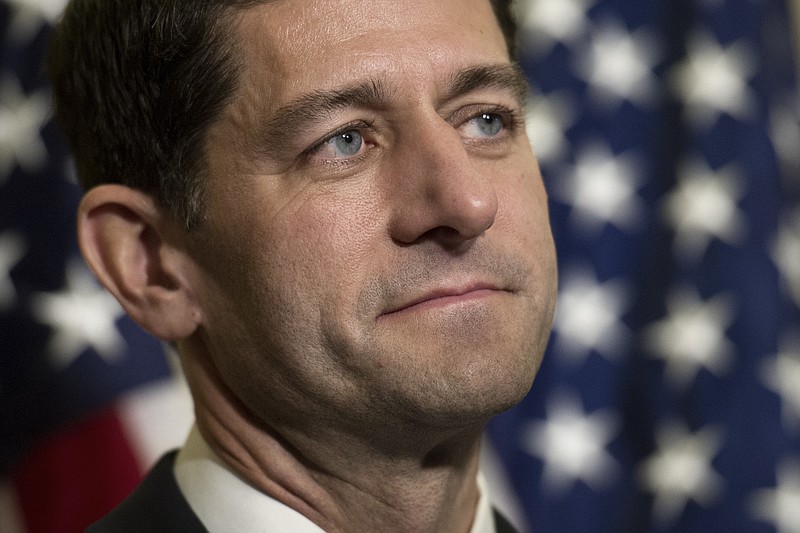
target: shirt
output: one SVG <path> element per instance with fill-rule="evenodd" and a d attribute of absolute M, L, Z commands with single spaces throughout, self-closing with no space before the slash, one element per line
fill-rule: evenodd
<path fill-rule="evenodd" d="M 230 531 L 241 533 L 264 533 L 278 531 L 291 531 L 295 533 L 324 533 L 322 529 L 300 513 L 249 485 L 228 467 L 205 442 L 196 427 L 193 427 L 175 462 L 174 472 L 178 486 L 194 512 L 210 533 L 226 533 Z M 495 533 L 495 525 L 484 478 L 479 472 L 477 480 L 480 495 L 470 533 Z"/>

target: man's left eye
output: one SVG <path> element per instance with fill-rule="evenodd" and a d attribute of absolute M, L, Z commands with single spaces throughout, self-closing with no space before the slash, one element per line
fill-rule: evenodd
<path fill-rule="evenodd" d="M 464 133 L 467 137 L 478 138 L 488 138 L 495 137 L 502 132 L 505 126 L 503 118 L 500 114 L 484 112 L 472 118 L 463 125 Z"/>
<path fill-rule="evenodd" d="M 364 140 L 360 132 L 356 130 L 350 130 L 335 135 L 324 142 L 316 149 L 317 155 L 333 159 L 346 159 L 354 156 L 360 153 L 364 144 Z"/>

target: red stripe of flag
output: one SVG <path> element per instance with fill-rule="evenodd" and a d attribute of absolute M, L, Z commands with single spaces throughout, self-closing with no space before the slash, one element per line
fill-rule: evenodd
<path fill-rule="evenodd" d="M 86 526 L 105 514 L 129 494 L 143 476 L 124 429 L 114 409 L 109 408 L 68 427 L 45 439 L 33 450 L 13 474 L 13 481 L 27 533 L 82 532 Z"/>

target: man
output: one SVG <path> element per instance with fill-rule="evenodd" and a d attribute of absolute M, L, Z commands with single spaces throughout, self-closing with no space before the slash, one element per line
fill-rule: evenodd
<path fill-rule="evenodd" d="M 479 440 L 487 420 L 523 399 L 531 385 L 547 340 L 555 299 L 555 261 L 543 187 L 522 121 L 526 85 L 508 50 L 513 39 L 507 3 L 484 0 L 290 0 L 252 1 L 75 0 L 54 36 L 50 65 L 59 116 L 72 143 L 78 169 L 88 188 L 78 214 L 81 249 L 99 279 L 143 328 L 176 346 L 195 402 L 196 426 L 179 455 L 166 457 L 131 498 L 90 531 L 179 531 L 484 532 L 508 526 L 490 511 L 478 477 Z"/>

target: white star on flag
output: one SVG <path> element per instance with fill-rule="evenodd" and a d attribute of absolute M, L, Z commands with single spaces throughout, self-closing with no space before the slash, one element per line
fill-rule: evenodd
<path fill-rule="evenodd" d="M 723 49 L 720 44 L 710 33 L 696 33 L 688 41 L 688 57 L 672 71 L 671 76 L 673 87 L 686 105 L 689 119 L 699 128 L 707 129 L 716 121 L 720 114 L 725 113 L 739 120 L 748 119 L 756 110 L 755 97 L 748 85 L 749 78 L 756 72 L 756 66 L 750 48 L 742 42 L 732 44 Z"/>
<path fill-rule="evenodd" d="M 757 518 L 774 525 L 778 533 L 800 533 L 800 460 L 783 460 L 777 469 L 777 487 L 773 489 L 761 489 L 755 492 L 751 500 L 751 513 Z"/>
<path fill-rule="evenodd" d="M 575 67 L 579 76 L 590 84 L 590 93 L 606 110 L 614 112 L 622 101 L 627 101 L 641 108 L 652 102 L 657 90 L 657 84 L 652 72 L 659 59 L 659 54 L 651 33 L 643 30 L 630 33 L 619 23 L 606 22 L 597 26 L 593 32 L 590 46 L 587 52 L 576 55 Z"/>
<path fill-rule="evenodd" d="M 562 495 L 575 481 L 580 480 L 596 491 L 601 489 L 611 483 L 616 474 L 618 464 L 605 448 L 617 435 L 618 420 L 616 414 L 611 410 L 599 410 L 587 415 L 584 411 L 579 398 L 569 392 L 553 395 L 547 405 L 547 420 L 530 422 L 522 434 L 524 450 L 544 461 L 544 470 L 543 479 L 549 489 Z"/>
<path fill-rule="evenodd" d="M 577 118 L 575 104 L 566 94 L 558 93 L 552 93 L 545 96 L 536 94 L 531 95 L 528 102 L 526 116 L 526 131 L 539 163 L 552 163 L 556 161 L 563 160 L 568 152 L 569 144 L 565 135 L 566 130 L 572 125 Z"/>
<path fill-rule="evenodd" d="M 10 276 L 11 271 L 24 256 L 26 251 L 26 247 L 22 237 L 11 231 L 7 231 L 0 235 L 0 311 L 10 308 L 15 303 L 16 293 L 13 282 Z"/>
<path fill-rule="evenodd" d="M 554 343 L 555 353 L 565 356 L 569 362 L 583 363 L 593 350 L 610 360 L 615 359 L 622 354 L 629 337 L 629 331 L 622 321 L 622 316 L 628 309 L 628 290 L 626 285 L 621 279 L 609 280 L 601 284 L 591 273 L 583 271 L 573 271 L 562 276 L 553 329 L 556 334 Z"/>
<path fill-rule="evenodd" d="M 715 471 L 711 463 L 721 448 L 723 439 L 720 431 L 714 428 L 706 427 L 693 434 L 688 432 L 681 423 L 671 422 L 663 425 L 656 435 L 658 450 L 641 464 L 639 472 L 640 480 L 644 487 L 655 496 L 654 513 L 659 524 L 665 526 L 672 524 L 680 517 L 686 505 L 690 500 L 702 506 L 709 506 L 717 500 L 723 490 L 724 484 L 723 478 Z"/>
<path fill-rule="evenodd" d="M 701 300 L 695 291 L 685 289 L 674 291 L 667 299 L 668 316 L 646 327 L 643 334 L 646 345 L 652 355 L 666 361 L 666 375 L 675 386 L 682 387 L 689 386 L 701 368 L 704 368 L 720 378 L 730 365 L 736 347 L 725 335 L 726 329 L 732 324 L 734 317 L 732 298 L 724 294 L 719 294 L 706 301 Z"/>
<path fill-rule="evenodd" d="M 743 194 L 740 177 L 731 164 L 715 172 L 701 160 L 695 158 L 683 163 L 679 171 L 679 182 L 675 189 L 668 194 L 663 205 L 665 216 L 676 232 L 674 244 L 675 252 L 680 259 L 687 263 L 699 260 L 706 251 L 712 239 L 715 238 L 732 245 L 740 243 L 746 234 L 746 215 L 736 206 Z"/>
<path fill-rule="evenodd" d="M 587 146 L 578 153 L 575 165 L 563 178 L 552 183 L 552 195 L 572 207 L 571 221 L 581 230 L 590 235 L 598 233 L 606 224 L 611 224 L 622 230 L 637 231 L 646 207 L 636 191 L 640 183 L 639 166 L 632 155 L 626 154 L 615 156 L 606 145 L 598 143 Z"/>
<path fill-rule="evenodd" d="M 567 43 L 575 41 L 587 31 L 589 24 L 586 12 L 595 0 L 531 0 L 519 3 L 520 11 L 519 18 L 523 38 L 538 54 L 547 54 L 556 42 Z"/>
<path fill-rule="evenodd" d="M 781 339 L 779 353 L 772 359 L 764 361 L 761 368 L 761 377 L 764 384 L 781 398 L 782 404 L 781 414 L 784 427 L 788 430 L 796 432 L 800 431 L 800 335 L 796 334 L 792 335 L 786 334 L 785 338 Z"/>
<path fill-rule="evenodd" d="M 28 41 L 33 39 L 35 33 L 41 28 L 42 24 L 47 23 L 52 26 L 57 20 L 66 5 L 67 0 L 9 0 L 13 11 L 11 22 L 9 29 L 9 35 L 13 40 L 20 41 Z"/>
<path fill-rule="evenodd" d="M 32 309 L 39 321 L 50 326 L 55 330 L 48 347 L 52 362 L 56 368 L 67 368 L 88 348 L 93 348 L 107 363 L 113 363 L 119 360 L 125 348 L 125 343 L 116 326 L 116 321 L 123 316 L 124 312 L 115 299 L 97 284 L 92 276 L 80 261 L 74 260 L 67 267 L 65 288 L 57 293 L 39 293 L 32 298 Z"/>
<path fill-rule="evenodd" d="M 25 95 L 18 83 L 7 77 L 0 85 L 0 186 L 6 181 L 16 163 L 28 172 L 37 170 L 43 166 L 47 157 L 47 150 L 40 136 L 40 131 L 49 116 L 49 101 L 44 91 L 37 92 L 29 96 Z"/>

